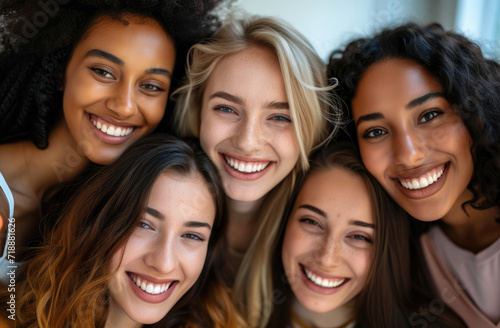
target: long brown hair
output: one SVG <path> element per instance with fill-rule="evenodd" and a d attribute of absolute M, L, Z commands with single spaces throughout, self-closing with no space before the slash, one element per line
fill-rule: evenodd
<path fill-rule="evenodd" d="M 356 327 L 360 328 L 403 327 L 410 327 L 410 321 L 411 314 L 431 301 L 431 292 L 423 292 L 417 286 L 422 286 L 428 278 L 424 276 L 417 276 L 413 274 L 414 269 L 422 264 L 421 257 L 415 248 L 416 242 L 410 238 L 410 223 L 411 217 L 390 198 L 376 180 L 365 168 L 358 153 L 353 145 L 347 142 L 341 142 L 330 146 L 318 152 L 311 161 L 311 171 L 320 170 L 327 170 L 333 167 L 340 167 L 361 177 L 368 189 L 372 203 L 372 209 L 375 226 L 374 253 L 366 283 L 360 294 L 356 297 L 355 308 Z M 274 246 L 272 266 L 273 278 L 272 294 L 263 294 L 264 299 L 272 300 L 274 308 L 269 316 L 262 315 L 261 325 L 267 323 L 266 327 L 287 327 L 290 316 L 290 302 L 293 298 L 293 294 L 286 279 L 281 258 L 281 252 L 286 224 L 295 200 L 307 176 L 303 176 L 294 192 L 293 200 L 289 205 L 280 226 L 279 237 Z M 429 327 L 465 327 L 453 313 L 446 310 L 427 326 Z M 332 188 L 341 188 L 341 186 L 332 186 Z"/>
<path fill-rule="evenodd" d="M 216 214 L 209 243 L 204 269 L 196 283 L 179 301 L 171 311 L 172 317 L 157 325 L 181 324 L 188 314 L 182 315 L 184 308 L 189 307 L 190 300 L 206 286 L 207 277 L 211 275 L 214 248 L 220 243 L 226 224 L 223 212 L 224 204 L 223 189 L 216 169 L 201 149 L 168 135 L 157 134 L 139 140 L 126 151 L 112 164 L 102 168 L 85 184 L 78 191 L 63 212 L 54 231 L 32 259 L 21 268 L 17 290 L 16 322 L 19 327 L 65 327 L 69 325 L 77 327 L 103 327 L 106 321 L 109 299 L 107 286 L 112 274 L 110 266 L 112 256 L 125 244 L 144 213 L 152 186 L 158 177 L 167 170 L 187 177 L 197 173 L 202 177 L 213 196 L 216 207 Z M 208 295 L 204 297 L 218 297 L 218 295 Z M 2 295 L 2 300 L 9 295 Z"/>

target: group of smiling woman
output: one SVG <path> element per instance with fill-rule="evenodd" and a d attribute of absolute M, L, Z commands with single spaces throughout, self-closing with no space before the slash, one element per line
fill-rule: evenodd
<path fill-rule="evenodd" d="M 304 35 L 279 19 L 237 13 L 220 20 L 214 13 L 227 3 L 223 0 L 157 1 L 50 1 L 36 5 L 28 0 L 6 1 L 0 5 L 2 51 L 0 57 L 0 245 L 3 255 L 0 261 L 0 325 L 9 327 L 259 327 L 263 328 L 348 327 L 454 327 L 500 328 L 500 64 L 484 57 L 479 47 L 464 36 L 435 25 L 408 24 L 384 30 L 368 38 L 353 40 L 344 49 L 334 51 L 325 65 Z"/>

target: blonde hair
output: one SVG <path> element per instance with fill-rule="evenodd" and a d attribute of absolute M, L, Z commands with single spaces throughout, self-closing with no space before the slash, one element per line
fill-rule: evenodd
<path fill-rule="evenodd" d="M 300 147 L 300 157 L 290 174 L 267 194 L 258 214 L 260 220 L 257 231 L 240 267 L 234 286 L 236 303 L 241 313 L 249 313 L 244 304 L 255 304 L 255 308 L 260 310 L 261 303 L 256 304 L 254 300 L 261 300 L 259 292 L 265 292 L 270 284 L 270 261 L 264 260 L 252 264 L 251 259 L 267 255 L 266 249 L 270 249 L 277 234 L 279 223 L 291 194 L 298 175 L 309 168 L 308 158 L 313 149 L 330 140 L 336 134 L 340 121 L 340 114 L 333 91 L 338 81 L 332 78 L 330 85 L 326 76 L 326 65 L 316 53 L 309 41 L 299 32 L 287 23 L 278 19 L 270 17 L 248 16 L 238 17 L 234 14 L 229 15 L 222 27 L 210 39 L 195 45 L 190 49 L 187 67 L 187 81 L 184 86 L 175 91 L 173 95 L 176 101 L 174 117 L 174 125 L 181 136 L 199 136 L 203 95 L 209 77 L 217 65 L 224 57 L 244 50 L 252 46 L 265 47 L 274 51 L 278 57 L 289 104 L 290 112 Z M 247 295 L 242 289 L 250 280 L 262 282 L 261 290 Z M 251 325 L 253 320 L 246 318 Z"/>

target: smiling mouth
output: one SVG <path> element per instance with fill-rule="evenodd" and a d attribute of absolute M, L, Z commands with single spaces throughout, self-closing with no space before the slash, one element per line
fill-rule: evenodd
<path fill-rule="evenodd" d="M 400 179 L 402 178 L 397 179 L 400 184 L 406 189 L 413 190 L 417 190 L 425 188 L 439 180 L 439 179 L 443 174 L 446 169 L 446 164 L 444 167 L 436 169 L 416 178 L 406 179 Z"/>
<path fill-rule="evenodd" d="M 308 279 L 315 284 L 321 287 L 328 288 L 336 288 L 342 285 L 346 282 L 350 280 L 346 278 L 340 279 L 332 279 L 322 278 L 316 275 L 310 271 L 304 266 L 302 266 L 303 271 Z"/>
<path fill-rule="evenodd" d="M 156 295 L 161 294 L 167 291 L 169 288 L 175 281 L 169 282 L 171 283 L 161 284 L 155 284 L 147 281 L 138 277 L 131 273 L 127 273 L 131 280 L 142 290 L 147 293 L 152 295 Z"/>
<path fill-rule="evenodd" d="M 271 162 L 248 162 L 235 159 L 226 155 L 223 156 L 227 164 L 234 169 L 240 172 L 245 173 L 250 173 L 259 172 L 265 169 Z"/>
<path fill-rule="evenodd" d="M 102 121 L 91 116 L 90 120 L 93 125 L 102 132 L 108 134 L 108 135 L 117 137 L 130 135 L 134 129 L 133 127 L 122 127 L 114 125 L 108 122 Z"/>

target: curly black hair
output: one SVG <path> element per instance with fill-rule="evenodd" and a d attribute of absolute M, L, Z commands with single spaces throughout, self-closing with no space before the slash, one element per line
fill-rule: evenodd
<path fill-rule="evenodd" d="M 343 112 L 349 122 L 344 136 L 357 141 L 352 114 L 351 103 L 361 76 L 370 65 L 387 58 L 409 59 L 422 66 L 442 84 L 444 95 L 448 102 L 453 105 L 461 117 L 469 132 L 473 141 L 471 151 L 475 167 L 474 173 L 468 187 L 473 193 L 473 199 L 467 202 L 477 209 L 484 209 L 500 205 L 500 64 L 494 60 L 485 58 L 479 46 L 464 36 L 452 31 L 447 31 L 439 24 L 420 25 L 415 23 L 409 23 L 393 28 L 387 28 L 370 38 L 362 38 L 352 41 L 342 50 L 333 51 L 330 56 L 327 71 L 328 77 L 336 77 L 339 81 L 339 86 L 336 91 L 343 101 Z"/>
<path fill-rule="evenodd" d="M 62 92 L 58 91 L 61 78 L 75 46 L 97 18 L 105 14 L 119 21 L 124 13 L 132 13 L 154 19 L 160 23 L 174 41 L 176 49 L 176 60 L 173 79 L 170 90 L 173 91 L 181 82 L 183 76 L 187 52 L 191 45 L 211 36 L 221 24 L 215 10 L 225 3 L 229 4 L 232 0 L 48 0 L 35 2 L 31 0 L 1 0 L 0 8 L 0 143 L 11 142 L 20 139 L 31 139 L 37 147 L 43 149 L 47 147 L 49 133 L 61 111 L 62 101 Z M 168 102 L 166 114 L 158 129 L 166 129 L 172 105 Z"/>

